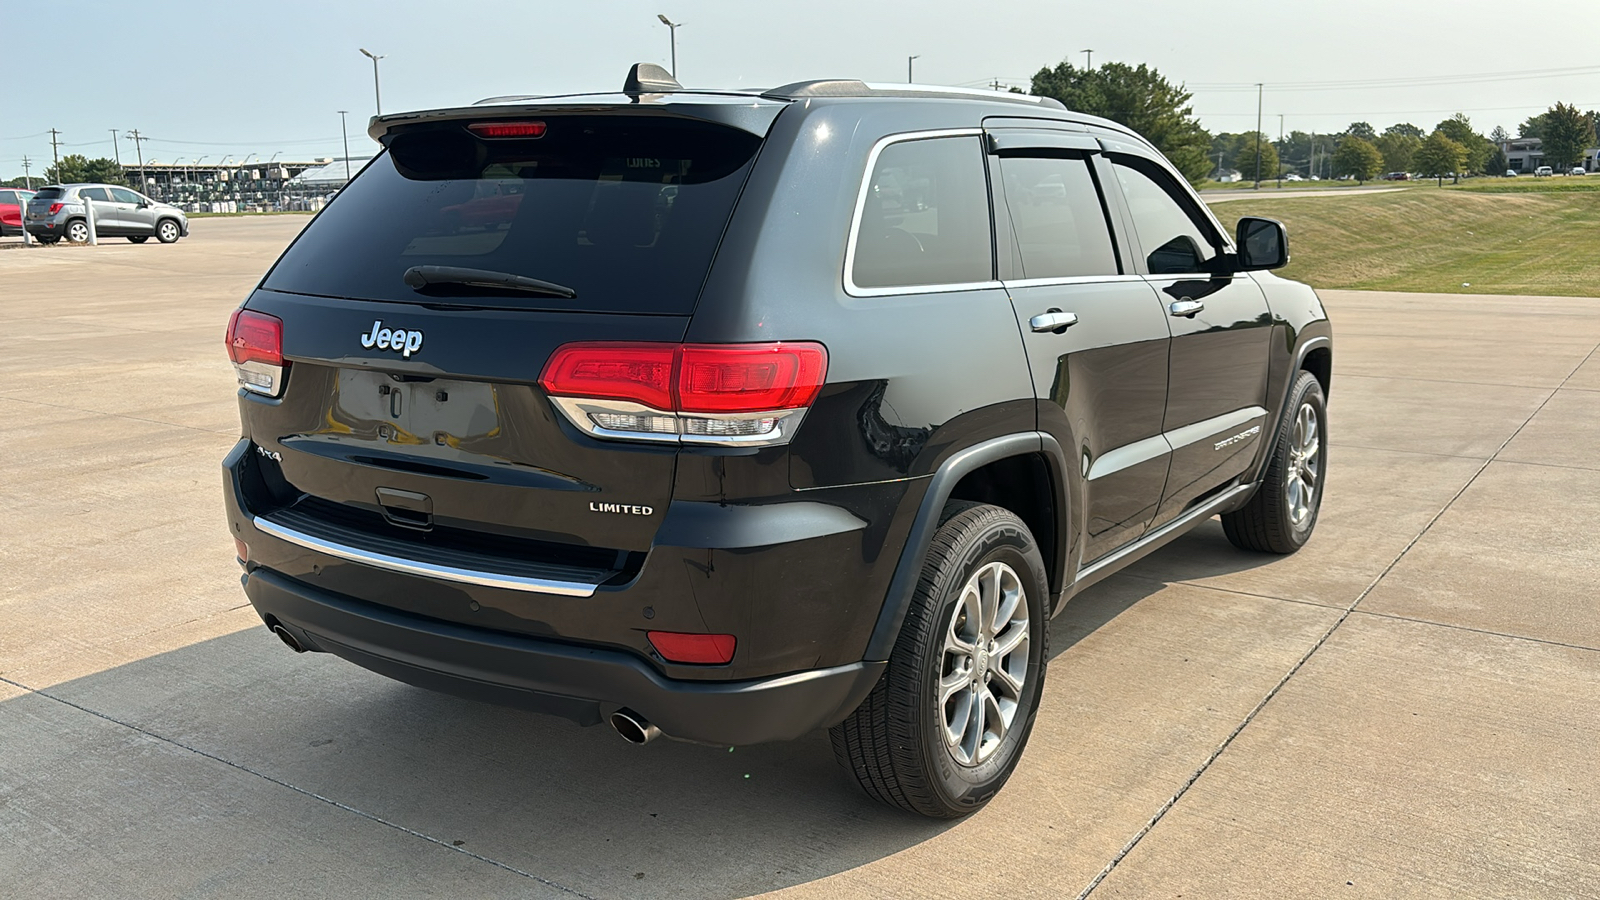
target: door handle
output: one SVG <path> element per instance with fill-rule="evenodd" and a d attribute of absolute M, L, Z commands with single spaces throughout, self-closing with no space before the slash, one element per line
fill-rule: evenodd
<path fill-rule="evenodd" d="M 1077 323 L 1078 319 L 1075 313 L 1053 309 L 1045 313 L 1034 316 L 1029 321 L 1032 331 L 1040 333 L 1046 332 L 1063 333 L 1065 329 Z"/>
<path fill-rule="evenodd" d="M 1169 309 L 1171 316 L 1180 317 L 1192 318 L 1205 309 L 1205 302 L 1188 298 L 1182 298 L 1170 304 Z"/>

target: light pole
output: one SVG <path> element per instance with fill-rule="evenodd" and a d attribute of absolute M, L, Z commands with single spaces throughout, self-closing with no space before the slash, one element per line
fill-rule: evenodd
<path fill-rule="evenodd" d="M 1261 143 L 1262 135 L 1261 126 L 1263 83 L 1257 83 L 1258 91 L 1258 117 L 1255 138 L 1256 155 L 1255 178 L 1254 189 L 1259 190 L 1261 179 Z"/>
<path fill-rule="evenodd" d="M 344 159 L 347 178 L 346 185 L 351 180 L 350 161 L 348 146 L 348 138 L 346 126 L 346 116 L 348 111 L 344 110 L 337 111 L 341 117 L 341 128 L 343 136 L 344 146 Z"/>
<path fill-rule="evenodd" d="M 360 52 L 373 61 L 374 77 L 375 105 L 377 114 L 381 116 L 381 94 L 379 82 L 379 67 L 378 62 L 386 55 L 376 55 L 361 47 Z"/>
<path fill-rule="evenodd" d="M 658 14 L 658 20 L 669 28 L 670 41 L 671 47 L 671 73 L 676 80 L 676 45 L 675 36 L 676 28 L 681 26 L 684 23 L 674 23 L 663 14 Z"/>
<path fill-rule="evenodd" d="M 908 56 L 908 74 L 907 83 L 914 83 L 913 70 L 913 61 L 918 58 L 920 58 L 920 55 L 915 55 L 911 56 Z"/>
<path fill-rule="evenodd" d="M 1093 48 L 1086 48 L 1081 52 L 1085 52 L 1086 58 L 1085 71 L 1092 71 L 1092 58 Z"/>
<path fill-rule="evenodd" d="M 118 129 L 108 129 L 111 133 L 113 137 L 114 153 L 116 162 L 120 171 L 121 167 L 120 158 L 120 151 L 117 140 Z"/>
<path fill-rule="evenodd" d="M 1279 114 L 1280 122 L 1280 138 L 1278 144 L 1280 148 L 1284 146 L 1284 114 Z M 1277 176 L 1278 186 L 1281 190 L 1283 177 L 1282 166 L 1282 160 L 1280 156 Z"/>

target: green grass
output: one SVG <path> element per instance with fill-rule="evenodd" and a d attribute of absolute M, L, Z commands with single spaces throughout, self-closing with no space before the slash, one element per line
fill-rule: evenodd
<path fill-rule="evenodd" d="M 1586 184 L 1588 179 L 1541 179 L 1539 188 L 1501 190 L 1465 185 L 1448 190 L 1422 189 L 1334 198 L 1240 199 L 1214 205 L 1214 211 L 1230 230 L 1241 215 L 1264 215 L 1284 221 L 1289 233 L 1292 262 L 1281 273 L 1316 287 L 1424 292 L 1600 297 L 1600 198 L 1589 195 L 1598 188 L 1544 186 L 1548 182 Z M 1506 179 L 1491 184 L 1513 186 L 1517 181 Z"/>
<path fill-rule="evenodd" d="M 1592 174 L 1584 177 L 1546 177 L 1536 178 L 1525 176 L 1514 178 L 1479 178 L 1466 181 L 1459 185 L 1452 185 L 1447 181 L 1443 188 L 1449 190 L 1499 194 L 1512 193 L 1516 194 L 1537 193 L 1571 193 L 1600 192 L 1600 177 Z"/>
<path fill-rule="evenodd" d="M 191 212 L 186 214 L 188 218 L 239 217 L 294 215 L 312 215 L 311 211 L 297 211 L 287 210 L 282 211 L 256 212 L 250 211 L 226 213 L 202 212 Z"/>

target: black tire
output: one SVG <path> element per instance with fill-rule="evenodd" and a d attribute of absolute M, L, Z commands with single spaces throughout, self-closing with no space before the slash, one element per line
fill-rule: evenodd
<path fill-rule="evenodd" d="M 149 239 L 149 235 L 137 235 L 133 236 L 127 236 L 127 240 L 135 244 L 141 244 L 145 242 Z"/>
<path fill-rule="evenodd" d="M 979 810 L 1000 790 L 1019 760 L 1032 728 L 1045 677 L 1047 654 L 1047 579 L 1041 556 L 1027 526 L 1012 513 L 999 507 L 954 501 L 943 512 L 885 674 L 860 707 L 830 733 L 836 758 L 869 796 L 887 804 L 934 818 L 955 818 Z M 999 645 L 1012 628 L 1021 628 L 1028 646 L 1005 653 L 974 655 L 963 665 L 951 666 L 946 640 L 967 623 L 956 607 L 971 579 L 980 572 L 1011 572 L 1024 595 L 1015 608 L 1026 609 L 1027 623 L 1017 623 L 1014 612 L 990 639 L 971 641 L 974 647 Z M 987 721 L 978 729 L 970 758 L 959 758 L 964 749 L 946 741 L 946 721 L 967 695 L 1003 697 L 1011 689 L 1006 680 L 1022 660 L 1026 658 L 1021 690 L 1005 701 L 1016 703 L 1010 724 L 991 746 Z M 962 684 L 941 704 L 937 693 L 941 681 Z M 957 711 L 967 734 L 973 720 Z"/>
<path fill-rule="evenodd" d="M 33 238 L 43 245 L 52 245 L 57 243 L 61 240 L 59 236 L 45 236 L 35 235 Z"/>
<path fill-rule="evenodd" d="M 88 240 L 88 227 L 85 219 L 73 219 L 66 223 L 64 234 L 69 243 L 78 244 L 85 244 Z M 81 235 L 81 239 L 73 236 L 76 234 Z"/>
<path fill-rule="evenodd" d="M 1239 510 L 1221 516 L 1227 538 L 1240 549 L 1280 554 L 1294 553 L 1308 541 L 1316 525 L 1327 477 L 1328 434 L 1325 396 L 1319 383 L 1311 373 L 1302 371 L 1292 387 L 1282 420 L 1275 435 L 1271 458 L 1261 485 L 1249 502 Z M 1303 429 L 1296 425 L 1307 414 L 1315 426 L 1312 452 L 1304 452 Z M 1295 481 L 1304 492 L 1307 474 L 1312 481 L 1308 501 L 1303 493 L 1297 501 Z"/>
<path fill-rule="evenodd" d="M 175 243 L 181 236 L 181 227 L 175 219 L 163 219 L 157 222 L 156 231 L 156 236 L 159 242 L 166 244 Z"/>

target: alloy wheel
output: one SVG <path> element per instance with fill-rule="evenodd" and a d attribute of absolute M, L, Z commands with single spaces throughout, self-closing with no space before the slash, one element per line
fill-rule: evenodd
<path fill-rule="evenodd" d="M 1285 494 L 1290 521 L 1297 529 L 1305 526 L 1315 508 L 1320 478 L 1320 448 L 1321 434 L 1316 410 L 1308 403 L 1302 403 L 1297 413 L 1291 436 L 1287 484 Z"/>
<path fill-rule="evenodd" d="M 1021 579 L 1009 565 L 993 561 L 974 572 L 960 590 L 946 628 L 936 700 L 937 711 L 947 749 L 958 763 L 972 767 L 987 761 L 1002 744 L 1019 710 L 1028 669 L 1030 624 L 1027 599 Z"/>
<path fill-rule="evenodd" d="M 68 226 L 67 237 L 70 242 L 77 243 L 87 243 L 89 234 L 87 225 L 80 221 L 75 221 Z"/>

